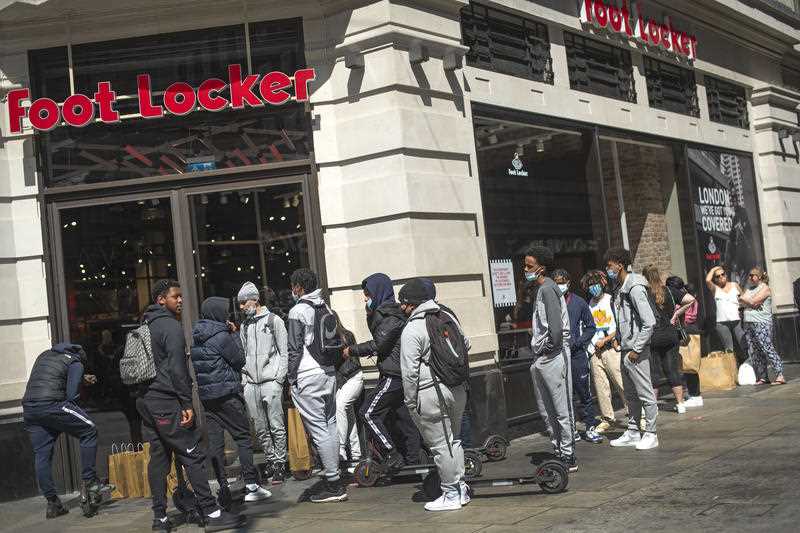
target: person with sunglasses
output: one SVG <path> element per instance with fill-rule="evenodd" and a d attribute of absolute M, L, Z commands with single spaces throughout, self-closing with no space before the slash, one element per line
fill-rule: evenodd
<path fill-rule="evenodd" d="M 751 358 L 757 379 L 756 385 L 761 385 L 769 383 L 767 368 L 768 362 L 776 374 L 773 384 L 779 385 L 786 383 L 783 373 L 783 363 L 774 346 L 772 337 L 773 333 L 772 322 L 772 300 L 767 273 L 759 267 L 753 267 L 748 275 L 747 290 L 739 298 L 739 302 L 744 309 L 744 327 L 749 356 Z"/>
<path fill-rule="evenodd" d="M 739 306 L 739 297 L 743 292 L 739 284 L 730 280 L 727 272 L 723 266 L 714 266 L 708 273 L 706 277 L 706 284 L 714 299 L 716 310 L 716 325 L 715 329 L 721 349 L 725 351 L 736 351 L 737 347 L 743 350 L 744 346 L 743 338 L 744 334 L 740 321 Z"/>

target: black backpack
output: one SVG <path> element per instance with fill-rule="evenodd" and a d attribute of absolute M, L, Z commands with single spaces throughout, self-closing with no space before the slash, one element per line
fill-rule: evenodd
<path fill-rule="evenodd" d="M 339 333 L 336 316 L 324 302 L 318 305 L 308 300 L 300 300 L 300 302 L 310 305 L 314 309 L 315 313 L 313 325 L 313 339 L 312 344 L 307 347 L 316 360 L 322 365 L 327 366 L 336 366 L 341 359 L 345 345 Z"/>
<path fill-rule="evenodd" d="M 469 384 L 469 369 L 468 350 L 465 339 L 454 316 L 443 310 L 426 313 L 425 317 L 427 330 L 430 341 L 430 354 L 428 364 L 436 378 L 442 383 L 450 387 Z"/>

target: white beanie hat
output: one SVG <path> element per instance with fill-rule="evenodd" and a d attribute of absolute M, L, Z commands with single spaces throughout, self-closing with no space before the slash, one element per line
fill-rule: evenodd
<path fill-rule="evenodd" d="M 259 292 L 256 286 L 251 282 L 245 282 L 241 288 L 238 294 L 238 298 L 237 298 L 239 302 L 245 302 L 249 300 L 259 300 Z"/>

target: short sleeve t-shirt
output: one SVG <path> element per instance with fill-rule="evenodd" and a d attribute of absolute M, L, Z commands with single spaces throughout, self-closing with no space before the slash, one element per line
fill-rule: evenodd
<path fill-rule="evenodd" d="M 613 298 L 608 294 L 603 294 L 599 300 L 592 298 L 589 302 L 590 310 L 596 326 L 597 330 L 592 340 L 592 347 L 599 340 L 615 333 L 617 327 L 611 303 Z"/>

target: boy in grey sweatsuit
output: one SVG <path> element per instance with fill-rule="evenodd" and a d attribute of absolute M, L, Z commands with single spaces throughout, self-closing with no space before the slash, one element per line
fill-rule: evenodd
<path fill-rule="evenodd" d="M 538 284 L 532 319 L 532 338 L 531 345 L 534 356 L 531 372 L 539 412 L 547 428 L 556 456 L 566 464 L 571 472 L 578 470 L 574 450 L 574 416 L 572 400 L 571 356 L 569 347 L 570 327 L 568 311 L 563 295 L 553 280 L 545 275 L 553 266 L 554 260 L 552 251 L 544 247 L 533 247 L 526 253 L 524 267 L 526 282 Z"/>
<path fill-rule="evenodd" d="M 630 251 L 618 248 L 608 250 L 605 257 L 609 282 L 614 289 L 613 300 L 613 308 L 618 326 L 618 337 L 614 344 L 621 352 L 621 370 L 629 416 L 628 429 L 621 437 L 610 442 L 612 447 L 634 446 L 639 450 L 653 449 L 659 445 L 656 433 L 657 403 L 650 376 L 650 341 L 656 321 L 652 308 L 648 299 L 648 284 L 645 278 L 639 274 L 627 271 L 631 264 Z M 643 410 L 646 419 L 644 434 L 640 434 L 640 421 Z"/>
<path fill-rule="evenodd" d="M 425 313 L 441 311 L 439 305 L 429 297 L 428 287 L 418 277 L 405 284 L 398 293 L 402 311 L 410 318 L 401 333 L 401 346 L 400 359 L 405 403 L 426 444 L 431 452 L 441 480 L 442 497 L 425 505 L 426 510 L 435 511 L 456 510 L 470 502 L 469 489 L 464 480 L 465 470 L 463 448 L 458 437 L 461 433 L 461 422 L 466 403 L 467 394 L 464 385 L 449 387 L 439 381 L 440 399 L 429 363 L 431 351 L 431 345 L 425 318 Z M 464 336 L 465 344 L 469 350 L 469 340 Z"/>
<path fill-rule="evenodd" d="M 280 482 L 284 479 L 287 449 L 287 436 L 282 403 L 284 382 L 287 374 L 288 360 L 286 327 L 282 319 L 260 304 L 259 291 L 253 283 L 248 282 L 243 285 L 238 294 L 238 301 L 247 318 L 241 324 L 240 335 L 246 358 L 245 366 L 242 370 L 244 385 L 244 396 L 250 416 L 253 420 L 257 438 L 262 444 L 267 463 L 266 475 L 273 478 L 273 482 Z"/>

